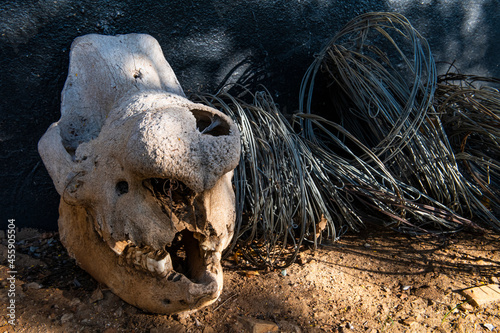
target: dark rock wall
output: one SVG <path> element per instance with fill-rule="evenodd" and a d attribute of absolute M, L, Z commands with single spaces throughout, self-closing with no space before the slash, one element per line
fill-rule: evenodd
<path fill-rule="evenodd" d="M 59 198 L 37 152 L 37 142 L 50 124 L 59 118 L 60 94 L 67 74 L 68 54 L 72 40 L 78 36 L 91 33 L 109 34 L 148 33 L 157 39 L 186 93 L 198 91 L 214 92 L 225 79 L 236 81 L 249 67 L 255 74 L 254 79 L 266 85 L 284 111 L 289 113 L 297 110 L 300 81 L 315 53 L 349 20 L 362 13 L 373 11 L 396 11 L 406 15 L 428 40 L 437 60 L 455 63 L 464 72 L 486 75 L 500 76 L 499 59 L 499 0 L 484 1 L 422 0 L 353 1 L 303 0 L 255 0 L 249 1 L 225 0 L 119 1 L 59 0 L 43 1 L 3 0 L 0 4 L 0 228 L 6 229 L 8 219 L 15 218 L 17 227 L 34 227 L 50 230 L 57 229 L 57 209 Z M 442 73 L 449 66 L 443 62 L 438 67 Z"/>

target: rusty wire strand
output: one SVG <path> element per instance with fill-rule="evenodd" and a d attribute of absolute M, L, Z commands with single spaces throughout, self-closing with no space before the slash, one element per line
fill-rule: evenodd
<path fill-rule="evenodd" d="M 370 223 L 378 223 L 410 234 L 454 232 L 466 228 L 481 230 L 492 228 L 500 232 L 499 214 L 500 148 L 500 95 L 498 90 L 486 87 L 477 88 L 473 85 L 480 80 L 498 84 L 500 80 L 471 76 L 450 75 L 437 77 L 433 58 L 427 42 L 402 15 L 391 13 L 368 13 L 355 18 L 324 47 L 302 79 L 299 103 L 300 113 L 294 115 L 291 123 L 284 118 L 267 90 L 252 93 L 244 88 L 244 93 L 237 98 L 228 93 L 229 89 L 221 89 L 216 95 L 198 94 L 195 98 L 228 114 L 237 124 L 241 133 L 242 155 L 234 177 L 237 212 L 235 235 L 228 252 L 238 248 L 255 268 L 285 268 L 294 261 L 303 242 L 313 245 L 338 239 L 346 229 L 358 230 Z M 336 97 L 327 109 L 317 110 L 317 89 Z"/>

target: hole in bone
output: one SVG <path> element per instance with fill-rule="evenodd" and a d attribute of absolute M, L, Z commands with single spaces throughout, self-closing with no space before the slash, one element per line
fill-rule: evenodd
<path fill-rule="evenodd" d="M 229 134 L 230 125 L 221 117 L 215 114 L 202 110 L 193 109 L 190 110 L 193 114 L 196 120 L 196 126 L 199 131 L 204 134 L 215 136 L 224 136 Z"/>
<path fill-rule="evenodd" d="M 120 196 L 124 194 L 128 193 L 129 189 L 129 186 L 127 182 L 125 181 L 121 181 L 116 184 L 115 189 L 118 196 Z"/>
<path fill-rule="evenodd" d="M 167 305 L 170 304 L 171 304 L 171 300 L 169 299 L 163 299 L 163 301 L 162 302 Z"/>
<path fill-rule="evenodd" d="M 134 79 L 142 79 L 143 75 L 142 71 L 141 70 L 140 68 L 139 70 L 135 70 L 133 75 Z"/>
<path fill-rule="evenodd" d="M 171 220 L 174 216 L 178 219 L 187 223 L 196 224 L 201 229 L 203 229 L 206 221 L 206 211 L 203 202 L 199 196 L 182 182 L 174 180 L 155 178 L 151 178 L 143 181 L 143 186 L 150 191 L 152 195 L 156 198 L 158 203 L 161 207 L 162 210 Z"/>
<path fill-rule="evenodd" d="M 152 192 L 155 197 L 163 199 L 163 202 L 178 205 L 191 205 L 191 198 L 195 196 L 195 192 L 193 191 L 183 183 L 179 181 L 175 180 L 166 179 L 158 178 L 151 178 L 143 181 L 143 185 Z"/>
<path fill-rule="evenodd" d="M 172 265 L 175 271 L 182 274 L 195 283 L 200 283 L 205 274 L 206 270 L 205 264 L 203 258 L 203 254 L 200 249 L 199 241 L 194 237 L 194 233 L 186 229 L 177 233 L 175 236 L 171 246 L 165 246 L 165 250 L 170 254 Z M 176 281 L 180 279 L 180 274 L 166 278 L 170 278 Z"/>
<path fill-rule="evenodd" d="M 196 227 L 198 229 L 205 230 L 207 221 L 206 216 L 206 211 L 203 202 L 199 196 L 182 182 L 174 180 L 155 178 L 151 178 L 143 181 L 143 186 L 149 190 L 161 206 L 164 213 L 173 219 L 172 214 L 179 220 Z M 167 280 L 175 282 L 181 278 L 180 273 L 195 283 L 200 283 L 206 276 L 206 264 L 204 260 L 205 252 L 200 249 L 200 243 L 198 239 L 203 239 L 204 235 L 196 233 L 197 237 L 190 230 L 186 230 L 176 233 L 173 239 L 169 244 L 165 245 L 165 249 L 169 254 L 172 262 L 172 266 L 175 272 L 167 276 Z"/>

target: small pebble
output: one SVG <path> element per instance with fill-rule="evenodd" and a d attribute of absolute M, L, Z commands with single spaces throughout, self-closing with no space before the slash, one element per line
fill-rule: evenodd
<path fill-rule="evenodd" d="M 81 302 L 79 298 L 73 298 L 70 303 L 70 305 L 71 307 L 79 305 Z"/>
<path fill-rule="evenodd" d="M 117 317 L 121 317 L 123 314 L 123 309 L 124 308 L 120 307 L 114 312 L 114 315 Z"/>
<path fill-rule="evenodd" d="M 80 282 L 75 278 L 73 281 L 73 283 L 77 288 L 82 286 Z"/>
<path fill-rule="evenodd" d="M 491 324 L 487 323 L 482 325 L 484 326 L 484 327 L 491 331 L 493 331 L 495 328 L 495 326 Z"/>
<path fill-rule="evenodd" d="M 61 324 L 63 324 L 71 320 L 72 318 L 73 320 L 74 315 L 70 313 L 68 313 L 64 314 L 61 318 Z"/>
<path fill-rule="evenodd" d="M 180 323 L 185 326 L 187 325 L 187 320 L 189 319 L 190 315 L 185 313 L 182 313 L 174 315 L 174 319 L 175 319 Z"/>
<path fill-rule="evenodd" d="M 30 282 L 32 283 L 25 284 L 23 287 L 26 289 L 41 289 L 42 286 L 39 284 L 35 282 Z"/>
<path fill-rule="evenodd" d="M 101 289 L 97 288 L 91 295 L 88 302 L 93 303 L 103 299 L 104 297 L 102 292 Z"/>
<path fill-rule="evenodd" d="M 287 270 L 285 269 L 284 268 L 281 272 L 281 274 L 283 277 L 287 276 Z"/>

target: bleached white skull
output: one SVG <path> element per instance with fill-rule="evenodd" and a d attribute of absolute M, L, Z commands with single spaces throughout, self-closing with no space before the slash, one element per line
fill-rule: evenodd
<path fill-rule="evenodd" d="M 187 100 L 157 41 L 150 36 L 141 34 L 114 36 L 88 35 L 76 39 L 71 46 L 69 74 L 62 94 L 61 118 L 49 128 L 39 142 L 39 152 L 61 198 L 59 228 L 62 242 L 81 267 L 127 302 L 147 311 L 159 313 L 173 313 L 196 309 L 209 304 L 217 299 L 222 289 L 221 253 L 232 239 L 235 215 L 234 193 L 231 182 L 232 173 L 239 160 L 240 148 L 238 128 L 227 116 L 214 109 Z"/>

